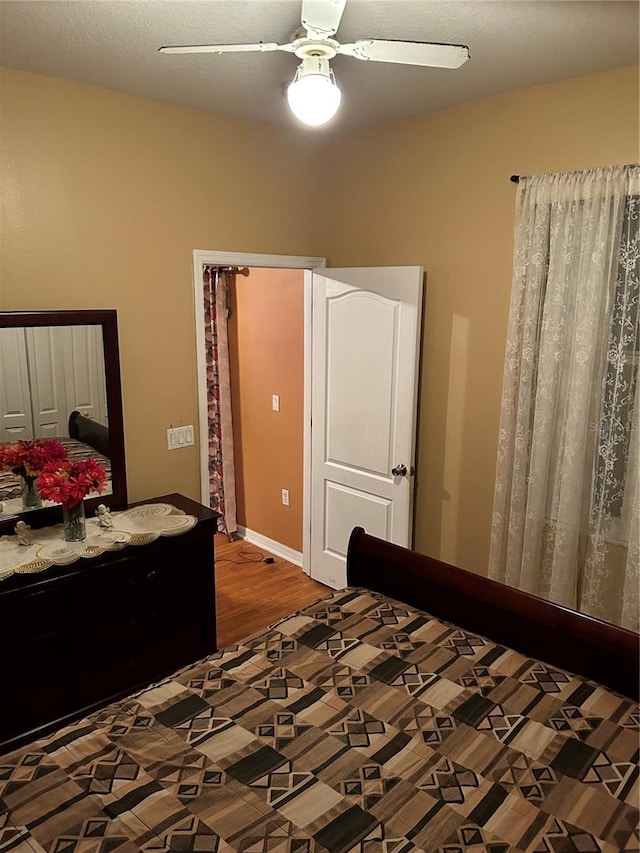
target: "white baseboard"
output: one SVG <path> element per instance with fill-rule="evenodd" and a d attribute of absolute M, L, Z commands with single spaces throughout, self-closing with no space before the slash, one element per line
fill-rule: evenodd
<path fill-rule="evenodd" d="M 265 536 L 250 529 L 239 525 L 237 531 L 240 537 L 250 543 L 258 547 L 263 548 L 273 554 L 299 567 L 303 567 L 303 554 L 283 544 L 277 542 Z"/>

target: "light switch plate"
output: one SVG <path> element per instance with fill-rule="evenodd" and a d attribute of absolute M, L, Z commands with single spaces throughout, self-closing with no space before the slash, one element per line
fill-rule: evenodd
<path fill-rule="evenodd" d="M 279 395 L 275 394 L 273 395 L 272 396 L 272 410 L 276 412 L 280 412 L 280 399 Z"/>
<path fill-rule="evenodd" d="M 169 450 L 181 449 L 182 448 L 195 445 L 194 436 L 194 429 L 193 424 L 181 427 L 167 429 L 167 445 Z"/>

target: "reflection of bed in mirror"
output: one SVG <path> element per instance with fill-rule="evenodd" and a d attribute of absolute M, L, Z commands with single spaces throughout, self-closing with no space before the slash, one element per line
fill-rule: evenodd
<path fill-rule="evenodd" d="M 66 448 L 70 459 L 93 458 L 105 465 L 109 480 L 107 491 L 98 497 L 88 497 L 85 506 L 90 514 L 101 501 L 114 508 L 126 504 L 126 481 L 116 312 L 112 310 L 73 311 L 22 311 L 0 312 L 0 444 L 39 438 L 60 440 Z M 26 509 L 22 507 L 18 477 L 10 472 L 0 472 L 0 500 L 5 504 L 0 519 L 0 534 L 16 525 L 16 517 L 28 512 L 30 526 L 59 523 L 59 506 L 45 501 L 42 508 Z"/>
<path fill-rule="evenodd" d="M 69 461 L 79 461 L 92 458 L 104 466 L 107 476 L 107 486 L 102 495 L 112 494 L 111 463 L 109 456 L 109 431 L 107 426 L 91 420 L 74 409 L 69 418 L 68 436 L 52 436 L 64 446 Z M 28 509 L 22 506 L 21 497 L 22 478 L 10 471 L 0 471 L 0 500 L 3 504 L 0 514 L 14 514 Z M 43 501 L 43 505 L 55 505 L 51 501 Z"/>

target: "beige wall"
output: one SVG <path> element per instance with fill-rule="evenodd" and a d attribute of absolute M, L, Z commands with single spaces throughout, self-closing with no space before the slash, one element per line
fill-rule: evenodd
<path fill-rule="evenodd" d="M 638 68 L 630 68 L 522 91 L 351 135 L 335 148 L 332 171 L 332 218 L 328 242 L 330 266 L 423 264 L 427 273 L 420 416 L 416 534 L 416 549 L 468 568 L 485 572 L 488 553 L 503 363 L 510 288 L 516 186 L 509 182 L 510 174 L 536 174 L 638 160 Z"/>
<path fill-rule="evenodd" d="M 323 228 L 324 212 L 318 205 L 306 206 L 304 217 L 294 200 L 313 162 L 314 174 L 321 173 L 316 140 L 307 133 L 227 117 L 42 76 L 4 70 L 0 98 L 2 135 L 0 196 L 3 200 L 0 307 L 5 309 L 52 308 L 117 308 L 119 317 L 129 493 L 132 500 L 175 491 L 199 498 L 198 449 L 167 452 L 165 429 L 171 425 L 198 424 L 192 271 L 192 251 L 197 248 L 307 255 L 314 254 Z"/>
<path fill-rule="evenodd" d="M 304 304 L 304 272 L 300 270 L 252 269 L 248 277 L 237 276 L 232 291 L 229 342 L 237 490 L 237 518 L 239 524 L 300 552 L 302 548 L 303 514 Z M 289 489 L 290 504 L 287 508 L 281 501 L 282 488 Z M 280 412 L 272 411 L 272 397 L 276 393 L 280 399 Z"/>
<path fill-rule="evenodd" d="M 132 499 L 175 490 L 199 497 L 197 449 L 167 453 L 165 427 L 197 421 L 191 258 L 193 248 L 326 256 L 332 265 L 424 264 L 427 274 L 420 417 L 416 548 L 478 571 L 486 570 L 503 360 L 510 285 L 515 188 L 508 175 L 573 169 L 638 160 L 638 68 L 630 68 L 522 91 L 336 139 L 221 116 L 20 72 L 4 72 L 2 87 L 2 238 L 0 308 L 115 307 L 119 310 L 129 486 Z M 309 174 L 332 191 L 303 206 L 298 199 Z"/>

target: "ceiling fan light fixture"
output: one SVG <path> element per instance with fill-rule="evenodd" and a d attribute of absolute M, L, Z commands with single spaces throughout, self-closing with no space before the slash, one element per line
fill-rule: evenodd
<path fill-rule="evenodd" d="M 335 82 L 335 78 L 327 59 L 321 56 L 309 56 L 304 58 L 298 68 L 294 79 L 287 89 L 287 97 L 290 108 L 296 117 L 305 124 L 312 126 L 319 126 L 325 124 L 336 114 L 341 102 L 341 92 Z"/>

